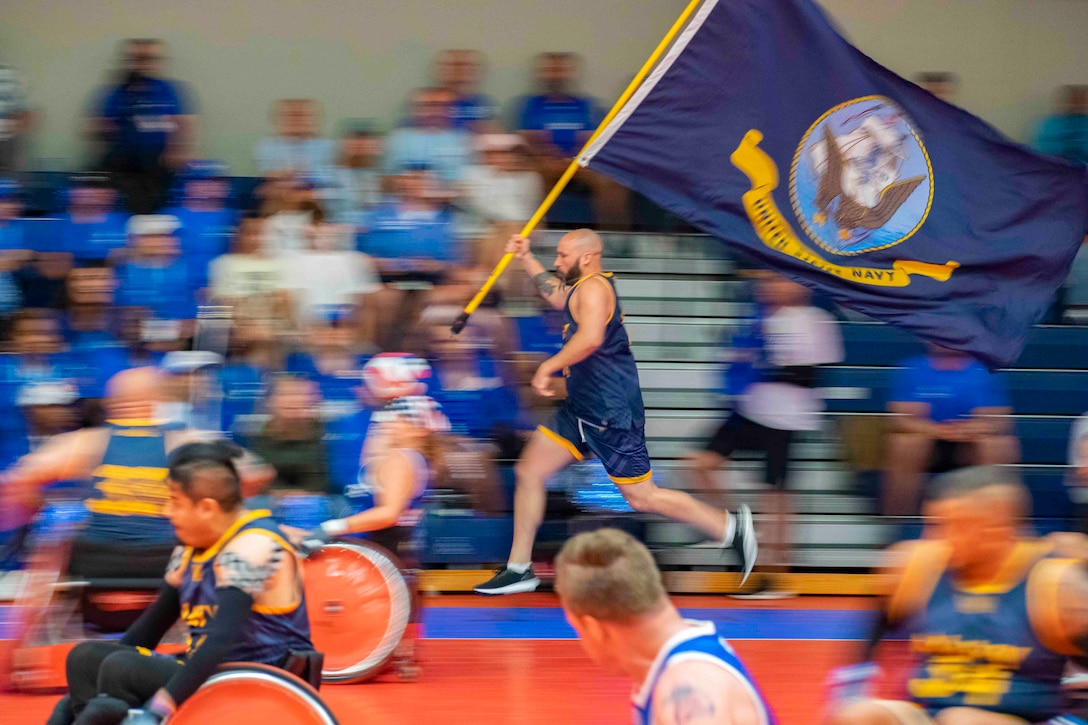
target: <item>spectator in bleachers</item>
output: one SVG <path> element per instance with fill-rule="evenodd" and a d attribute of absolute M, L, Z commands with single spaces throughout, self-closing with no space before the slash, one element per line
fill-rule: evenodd
<path fill-rule="evenodd" d="M 477 145 L 479 163 L 469 168 L 466 180 L 466 202 L 470 209 L 488 223 L 501 224 L 517 223 L 522 224 L 530 219 L 544 197 L 543 182 L 539 174 L 532 168 L 527 156 L 528 149 L 521 137 L 515 134 L 486 134 L 478 136 Z"/>
<path fill-rule="evenodd" d="M 59 316 L 54 310 L 24 309 L 15 316 L 10 333 L 9 355 L 0 356 L 0 453 L 0 470 L 14 461 L 10 454 L 18 455 L 19 442 L 27 435 L 26 425 L 17 404 L 21 391 L 26 387 L 43 383 L 57 383 L 67 380 L 69 372 Z"/>
<path fill-rule="evenodd" d="M 335 165 L 336 145 L 333 140 L 320 137 L 321 111 L 315 99 L 280 99 L 273 104 L 272 115 L 274 135 L 260 140 L 255 148 L 255 159 L 258 173 L 265 177 L 291 175 L 305 177 L 326 173 Z"/>
<path fill-rule="evenodd" d="M 958 82 L 957 76 L 953 73 L 945 71 L 938 71 L 934 72 L 925 72 L 918 75 L 915 80 L 919 86 L 946 103 L 956 105 L 956 98 Z"/>
<path fill-rule="evenodd" d="M 314 198 L 316 189 L 313 181 L 291 182 L 284 195 L 283 202 L 279 209 L 265 219 L 264 243 L 267 253 L 278 258 L 305 250 L 309 247 L 308 232 L 316 220 L 321 222 L 326 216 L 322 207 Z"/>
<path fill-rule="evenodd" d="M 452 93 L 454 98 L 450 108 L 451 125 L 455 129 L 475 133 L 485 132 L 494 123 L 496 104 L 491 98 L 479 92 L 479 87 L 484 66 L 484 56 L 479 50 L 459 49 L 448 49 L 439 52 L 435 61 L 436 84 Z"/>
<path fill-rule="evenodd" d="M 382 176 L 380 168 L 383 147 L 381 135 L 371 123 L 354 120 L 341 138 L 338 163 L 333 171 L 332 185 L 326 192 L 327 206 L 335 223 L 348 224 L 362 230 L 369 229 L 372 212 L 382 201 Z"/>
<path fill-rule="evenodd" d="M 304 328 L 307 350 L 293 353 L 287 358 L 286 371 L 304 376 L 318 384 L 322 398 L 322 416 L 327 421 L 352 415 L 359 410 L 359 386 L 363 369 L 370 356 L 360 351 L 357 336 L 358 325 L 354 308 L 349 305 L 333 305 L 310 309 Z"/>
<path fill-rule="evenodd" d="M 33 113 L 25 86 L 19 73 L 10 65 L 0 64 L 0 174 L 9 174 L 21 169 L 23 160 L 22 156 L 26 146 L 26 138 L 33 121 Z"/>
<path fill-rule="evenodd" d="M 236 227 L 237 211 L 227 206 L 230 193 L 230 183 L 225 165 L 213 161 L 194 161 L 188 165 L 182 178 L 182 197 L 178 205 L 168 209 L 166 213 L 177 218 L 181 226 L 178 233 L 182 257 L 189 269 L 190 286 L 195 292 L 208 287 L 208 269 L 213 259 L 227 253 Z"/>
<path fill-rule="evenodd" d="M 209 268 L 209 291 L 217 304 L 230 305 L 259 319 L 285 321 L 292 317 L 290 301 L 284 290 L 287 286 L 284 278 L 285 270 L 281 260 L 267 253 L 265 243 L 265 220 L 254 214 L 242 219 L 236 231 L 231 252 L 214 259 Z"/>
<path fill-rule="evenodd" d="M 414 325 L 425 302 L 434 301 L 441 287 L 452 287 L 455 291 L 472 259 L 470 253 L 456 232 L 453 215 L 443 203 L 435 175 L 427 165 L 413 163 L 393 178 L 395 196 L 376 210 L 371 230 L 359 239 L 359 249 L 372 258 L 384 284 L 376 305 L 381 314 L 378 321 L 378 346 L 386 350 L 401 349 L 405 335 Z M 463 296 L 463 291 L 456 291 L 453 296 Z"/>
<path fill-rule="evenodd" d="M 131 218 L 128 228 L 129 244 L 125 262 L 118 267 L 118 304 L 127 307 L 138 307 L 147 311 L 143 322 L 145 334 L 154 334 L 158 340 L 187 340 L 193 336 L 196 316 L 196 305 L 192 289 L 189 284 L 189 267 L 181 257 L 177 233 L 179 227 L 177 218 L 167 215 L 138 215 Z"/>
<path fill-rule="evenodd" d="M 1036 147 L 1041 151 L 1062 157 L 1083 164 L 1088 164 L 1088 85 L 1069 85 L 1060 89 L 1060 97 L 1056 114 L 1043 120 L 1037 132 Z"/>
<path fill-rule="evenodd" d="M 977 465 L 1013 464 L 1019 460 L 1019 443 L 1012 430 L 1008 398 L 999 381 L 982 364 L 965 354 L 927 343 L 927 354 L 904 362 L 902 369 L 897 372 L 889 397 L 888 409 L 893 416 L 886 446 L 887 464 L 884 495 L 884 514 L 894 516 L 917 516 L 926 475 Z"/>
<path fill-rule="evenodd" d="M 790 541 L 789 522 L 794 510 L 788 484 L 791 445 L 799 433 L 821 428 L 823 404 L 817 389 L 818 366 L 840 363 L 844 356 L 842 339 L 834 316 L 812 305 L 809 289 L 773 272 L 762 272 L 757 275 L 756 299 L 760 309 L 755 343 L 744 347 L 735 344 L 733 352 L 736 361 L 746 354 L 746 379 L 739 393 L 734 411 L 707 443 L 704 450 L 689 454 L 689 466 L 703 492 L 718 488 L 713 479 L 737 451 L 755 451 L 766 454 L 762 482 L 770 487 L 765 506 L 771 523 L 761 538 L 761 561 L 771 572 L 783 570 L 790 565 Z M 785 595 L 774 578 L 758 575 L 749 596 L 764 598 Z"/>
<path fill-rule="evenodd" d="M 178 82 L 161 78 L 166 57 L 166 44 L 160 39 L 128 39 L 122 45 L 122 67 L 114 84 L 104 89 L 91 110 L 90 133 L 104 145 L 99 167 L 114 174 L 119 189 L 124 192 L 126 204 L 132 213 L 148 213 L 158 210 L 166 203 L 173 173 L 182 169 L 190 157 L 195 131 L 195 120 L 191 101 Z"/>
<path fill-rule="evenodd" d="M 4 179 L 0 179 L 0 318 L 6 317 L 15 311 L 22 304 L 22 297 L 15 274 L 25 266 L 33 257 L 25 234 L 24 224 L 20 218 L 22 214 L 22 201 L 18 184 Z"/>
<path fill-rule="evenodd" d="M 67 279 L 66 335 L 70 349 L 71 362 L 83 398 L 95 400 L 104 398 L 106 382 L 115 374 L 128 366 L 128 355 L 124 344 L 119 338 L 119 320 L 114 306 L 117 283 L 114 270 L 106 264 L 73 269 Z"/>
<path fill-rule="evenodd" d="M 528 157 L 528 147 L 518 134 L 485 134 L 477 137 L 478 163 L 467 170 L 465 204 L 478 237 L 476 265 L 483 270 L 490 271 L 504 254 L 506 241 L 520 229 L 533 215 L 544 197 L 543 181 Z M 521 292 L 521 296 L 535 299 L 536 292 L 527 275 L 519 268 L 506 271 L 498 283 L 498 288 L 504 295 L 515 289 Z"/>
<path fill-rule="evenodd" d="M 306 492 L 324 494 L 329 492 L 329 464 L 320 412 L 321 395 L 317 384 L 301 376 L 286 375 L 275 378 L 267 396 L 269 419 L 255 434 L 247 438 L 248 448 L 276 470 L 276 477 L 271 486 L 272 491 Z"/>
<path fill-rule="evenodd" d="M 16 401 L 27 424 L 26 453 L 36 450 L 44 443 L 54 436 L 73 430 L 79 426 L 80 419 L 79 410 L 76 404 L 79 399 L 79 392 L 73 384 L 64 380 L 28 384 L 20 390 Z"/>
<path fill-rule="evenodd" d="M 441 193 L 447 200 L 460 194 L 455 185 L 464 180 L 465 169 L 472 163 L 474 156 L 469 133 L 452 127 L 451 110 L 456 97 L 448 89 L 431 87 L 414 90 L 411 97 L 409 125 L 396 130 L 388 136 L 382 168 L 387 175 L 396 175 L 408 167 L 421 164 L 431 168 L 442 186 L 433 190 L 434 194 Z"/>
<path fill-rule="evenodd" d="M 38 250 L 47 253 L 63 253 L 77 266 L 90 262 L 100 262 L 113 256 L 115 251 L 126 247 L 128 214 L 115 210 L 117 192 L 113 189 L 110 177 L 104 174 L 81 174 L 71 178 L 67 196 L 68 200 L 66 212 L 61 216 L 52 246 Z"/>
<path fill-rule="evenodd" d="M 352 227 L 326 222 L 318 209 L 305 233 L 309 243 L 308 249 L 285 255 L 283 262 L 285 266 L 284 283 L 295 305 L 296 319 L 303 323 L 311 314 L 336 306 L 352 306 L 359 326 L 357 341 L 373 344 L 378 313 L 374 295 L 381 290 L 381 284 L 373 262 L 369 257 L 353 248 L 354 236 Z"/>
<path fill-rule="evenodd" d="M 452 432 L 457 435 L 491 439 L 507 438 L 523 426 L 520 418 L 519 401 L 514 381 L 502 377 L 505 370 L 493 356 L 494 345 L 486 336 L 485 328 L 473 324 L 458 336 L 450 335 L 450 327 L 461 310 L 450 306 L 433 306 L 423 312 L 422 321 L 428 333 L 427 357 L 434 375 L 430 396 L 440 403 L 450 422 Z"/>
<path fill-rule="evenodd" d="M 603 117 L 593 99 L 578 94 L 576 88 L 580 60 L 575 54 L 567 52 L 542 53 L 536 60 L 536 80 L 538 93 L 524 100 L 518 120 L 518 129 L 527 141 L 538 170 L 549 188 L 553 186 L 591 135 Z M 621 230 L 630 228 L 630 194 L 624 187 L 589 169 L 580 169 L 568 187 L 573 191 L 589 192 L 592 196 L 593 206 L 597 226 Z"/>

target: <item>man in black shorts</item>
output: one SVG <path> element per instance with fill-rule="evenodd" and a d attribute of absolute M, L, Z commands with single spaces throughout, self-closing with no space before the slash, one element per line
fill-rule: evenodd
<path fill-rule="evenodd" d="M 770 516 L 771 525 L 761 538 L 766 553 L 763 560 L 771 567 L 783 568 L 789 564 L 789 534 L 787 527 L 792 508 L 786 488 L 791 443 L 796 432 L 820 428 L 822 404 L 816 389 L 816 366 L 840 362 L 843 358 L 842 342 L 834 318 L 826 312 L 809 304 L 810 295 L 807 289 L 776 274 L 762 272 L 757 278 L 756 296 L 761 309 L 757 335 L 749 336 L 756 341 L 747 347 L 734 346 L 734 358 L 746 358 L 743 368 L 750 377 L 738 396 L 734 411 L 712 437 L 704 449 L 689 453 L 689 469 L 703 491 L 716 490 L 715 473 L 727 465 L 736 451 L 765 452 L 766 462 L 761 482 L 771 487 L 765 508 Z M 760 576 L 747 596 L 765 598 L 786 596 L 767 576 Z"/>

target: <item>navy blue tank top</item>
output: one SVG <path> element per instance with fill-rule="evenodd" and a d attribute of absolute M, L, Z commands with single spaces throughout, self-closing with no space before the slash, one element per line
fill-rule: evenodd
<path fill-rule="evenodd" d="M 615 300 L 615 307 L 606 327 L 604 341 L 596 351 L 584 360 L 571 366 L 565 373 L 567 380 L 567 397 L 563 404 L 577 417 L 591 424 L 611 428 L 624 429 L 645 425 L 645 416 L 637 368 L 623 320 L 623 315 L 610 272 L 586 276 L 576 281 L 569 291 L 564 309 L 563 340 L 568 341 L 578 329 L 570 308 L 571 300 L 580 286 L 593 277 L 598 277 L 608 282 Z"/>
<path fill-rule="evenodd" d="M 210 548 L 198 552 L 187 546 L 183 553 L 179 591 L 182 619 L 188 627 L 187 655 L 191 655 L 202 643 L 217 612 L 216 581 L 214 567 L 216 558 L 225 546 L 238 535 L 255 531 L 274 539 L 285 551 L 287 556 L 295 556 L 295 551 L 266 509 L 246 513 Z M 283 664 L 289 650 L 312 650 L 308 617 L 299 565 L 297 579 L 300 600 L 294 607 L 270 608 L 253 605 L 253 614 L 243 630 L 237 633 L 224 661 L 250 662 L 278 666 Z"/>
<path fill-rule="evenodd" d="M 152 544 L 169 544 L 176 540 L 174 529 L 163 513 L 169 494 L 167 483 L 168 468 L 165 435 L 169 431 L 180 429 L 181 425 L 139 420 L 112 420 L 107 422 L 111 434 L 101 463 L 93 473 L 91 494 L 86 504 L 90 515 L 83 537 L 112 541 Z"/>
<path fill-rule="evenodd" d="M 932 590 L 926 602 L 908 621 L 912 649 L 921 663 L 908 684 L 911 698 L 931 712 L 952 707 L 971 707 L 1015 716 L 1031 722 L 1045 721 L 1064 713 L 1066 701 L 1060 684 L 1067 656 L 1051 650 L 1043 640 L 1051 638 L 1040 626 L 1056 606 L 1056 583 L 1066 562 L 1048 557 L 1049 545 L 1039 541 L 1026 541 L 1017 545 L 1003 574 L 987 587 L 960 588 L 949 571 L 934 568 L 933 558 L 928 558 L 929 576 L 912 578 Z"/>

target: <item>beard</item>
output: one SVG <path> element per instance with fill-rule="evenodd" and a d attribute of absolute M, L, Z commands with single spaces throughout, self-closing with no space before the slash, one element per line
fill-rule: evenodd
<path fill-rule="evenodd" d="M 567 272 L 563 277 L 563 282 L 568 285 L 572 284 L 582 277 L 581 264 L 576 262 Z"/>

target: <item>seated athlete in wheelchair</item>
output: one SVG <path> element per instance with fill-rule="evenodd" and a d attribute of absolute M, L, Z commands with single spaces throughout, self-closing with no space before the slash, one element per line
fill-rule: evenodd
<path fill-rule="evenodd" d="M 172 556 L 156 600 L 117 642 L 89 641 L 76 646 L 68 656 L 66 665 L 68 694 L 60 701 L 47 725 L 152 725 L 171 717 L 226 662 L 244 662 L 291 670 L 315 684 L 320 681 L 321 657 L 312 646 L 302 578 L 302 566 L 293 547 L 267 511 L 249 511 L 243 506 L 241 481 L 234 460 L 241 449 L 224 442 L 183 444 L 171 456 L 168 481 L 169 495 L 165 511 L 181 543 Z M 180 619 L 189 627 L 185 654 L 176 657 L 153 652 L 165 633 Z"/>
<path fill-rule="evenodd" d="M 313 631 L 315 643 L 326 653 L 325 680 L 329 682 L 357 682 L 375 677 L 392 664 L 402 679 L 414 679 L 418 674 L 413 651 L 419 625 L 415 580 L 418 567 L 419 525 L 423 518 L 423 500 L 440 456 L 439 451 L 448 423 L 432 398 L 419 395 L 396 397 L 374 416 L 363 451 L 357 482 L 346 488 L 343 502 L 330 504 L 328 499 L 296 496 L 282 496 L 275 505 L 282 524 L 312 526 L 312 531 L 290 530 L 306 555 L 306 594 L 314 610 Z M 364 617 L 359 614 L 364 607 L 372 606 L 376 591 L 381 593 L 383 618 Z M 313 526 L 315 512 L 341 514 Z M 364 534 L 367 541 L 347 538 Z"/>
<path fill-rule="evenodd" d="M 82 614 L 82 624 L 101 633 L 122 632 L 153 599 L 176 542 L 175 531 L 163 512 L 169 493 L 167 482 L 167 454 L 190 441 L 212 437 L 210 433 L 183 429 L 151 419 L 161 395 L 161 372 L 151 368 L 137 368 L 117 374 L 109 383 L 106 404 L 109 417 L 105 425 L 59 435 L 17 462 L 6 475 L 6 488 L 25 508 L 39 508 L 44 488 L 57 481 L 91 481 L 85 517 L 73 515 L 70 506 L 45 509 L 46 526 L 38 526 L 38 543 L 31 548 L 29 576 L 18 598 L 14 662 L 0 662 L 0 677 L 14 666 L 15 684 L 30 688 L 52 685 L 50 659 L 57 650 L 37 646 L 61 644 L 67 638 L 81 639 L 86 632 L 64 632 L 56 620 L 58 594 L 69 593 Z M 267 469 L 248 460 L 238 463 L 252 486 L 271 477 Z"/>

